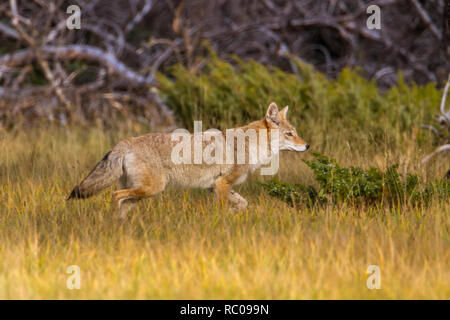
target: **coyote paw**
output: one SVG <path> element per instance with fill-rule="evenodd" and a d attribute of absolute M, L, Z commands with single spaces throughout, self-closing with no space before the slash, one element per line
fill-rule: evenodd
<path fill-rule="evenodd" d="M 233 211 L 238 212 L 243 210 L 247 208 L 248 204 L 247 200 L 245 199 L 239 194 L 233 190 L 231 190 L 228 197 L 229 202 L 231 203 L 233 207 Z"/>

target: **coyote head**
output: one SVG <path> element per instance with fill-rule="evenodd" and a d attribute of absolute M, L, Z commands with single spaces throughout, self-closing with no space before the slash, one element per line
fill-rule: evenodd
<path fill-rule="evenodd" d="M 265 119 L 268 129 L 278 129 L 279 137 L 279 150 L 290 150 L 299 152 L 303 152 L 309 149 L 309 145 L 303 139 L 299 137 L 295 128 L 295 127 L 290 124 L 287 119 L 286 116 L 288 110 L 288 106 L 284 107 L 280 112 L 277 106 L 273 101 L 269 106 L 266 115 Z"/>

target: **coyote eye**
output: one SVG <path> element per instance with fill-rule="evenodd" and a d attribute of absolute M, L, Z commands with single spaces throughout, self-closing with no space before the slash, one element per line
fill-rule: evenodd
<path fill-rule="evenodd" d="M 287 136 L 291 136 L 291 138 L 294 134 L 291 132 L 287 132 L 286 134 Z"/>

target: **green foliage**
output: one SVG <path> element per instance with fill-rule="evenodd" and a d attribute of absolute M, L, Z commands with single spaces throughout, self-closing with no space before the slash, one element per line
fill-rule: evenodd
<path fill-rule="evenodd" d="M 260 183 L 264 188 L 271 196 L 279 198 L 284 201 L 293 206 L 297 203 L 301 202 L 309 205 L 313 204 L 317 200 L 324 201 L 325 199 L 319 196 L 315 188 L 311 186 L 307 186 L 300 184 L 290 184 L 281 182 L 277 180 L 272 180 L 265 183 Z"/>
<path fill-rule="evenodd" d="M 268 67 L 254 61 L 243 61 L 236 57 L 231 57 L 231 63 L 220 59 L 211 50 L 209 57 L 200 71 L 192 72 L 181 65 L 176 65 L 171 68 L 167 76 L 159 75 L 159 82 L 168 104 L 175 112 L 181 124 L 191 130 L 194 120 L 202 120 L 204 125 L 221 129 L 246 123 L 263 117 L 269 103 L 274 100 L 281 107 L 288 104 L 291 108 L 289 117 L 296 126 L 304 124 L 327 126 L 331 125 L 335 128 L 351 128 L 352 133 L 369 133 L 375 139 L 381 139 L 385 133 L 394 135 L 404 131 L 410 131 L 415 125 L 426 122 L 435 111 L 440 99 L 440 93 L 433 84 L 422 86 L 407 86 L 400 75 L 399 84 L 384 93 L 380 92 L 374 81 L 365 79 L 358 70 L 344 69 L 336 80 L 328 79 L 309 65 L 293 59 L 299 71 L 298 75 L 286 72 L 274 67 Z"/>
<path fill-rule="evenodd" d="M 274 180 L 261 184 L 271 196 L 277 197 L 291 205 L 299 203 L 313 204 L 317 202 L 323 203 L 330 199 L 334 202 L 345 201 L 360 201 L 368 203 L 372 203 L 381 201 L 391 203 L 403 203 L 407 202 L 428 204 L 433 196 L 447 200 L 450 196 L 450 180 L 437 181 L 424 185 L 417 175 L 409 174 L 404 177 L 397 171 L 397 166 L 390 167 L 384 172 L 376 168 L 371 168 L 367 170 L 357 167 L 342 168 L 335 160 L 313 152 L 314 160 L 303 160 L 313 171 L 319 187 L 318 192 L 314 187 L 298 184 L 292 185 Z"/>

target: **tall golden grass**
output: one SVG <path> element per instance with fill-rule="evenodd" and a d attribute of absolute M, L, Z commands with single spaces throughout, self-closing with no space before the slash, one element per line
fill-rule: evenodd
<path fill-rule="evenodd" d="M 216 206 L 213 195 L 208 191 L 183 191 L 169 190 L 151 199 L 141 202 L 130 214 L 128 220 L 121 222 L 111 214 L 110 201 L 112 188 L 88 200 L 67 202 L 66 198 L 71 189 L 116 142 L 130 134 L 139 134 L 140 130 L 119 130 L 42 128 L 25 131 L 0 132 L 0 298 L 7 299 L 332 299 L 450 299 L 450 203 L 434 201 L 429 208 L 372 206 L 358 207 L 348 204 L 292 208 L 266 194 L 254 181 L 263 179 L 256 174 L 237 190 L 250 201 L 248 211 L 233 213 Z M 401 145 L 393 145 L 389 139 L 374 146 L 368 139 L 355 139 L 334 128 L 314 128 L 303 135 L 312 148 L 338 160 L 343 165 L 386 167 L 394 163 L 400 163 L 400 170 L 417 172 L 425 179 L 431 180 L 443 175 L 448 164 L 443 158 L 436 158 L 425 166 L 419 166 L 420 158 L 429 150 L 420 150 L 414 136 L 403 136 Z M 286 154 L 281 158 L 280 181 L 313 183 L 313 175 L 300 160 L 309 154 Z M 67 269 L 69 265 L 79 265 L 81 272 L 81 289 L 71 291 L 66 287 Z M 368 265 L 379 265 L 381 272 L 381 290 L 369 290 L 366 285 Z"/>

